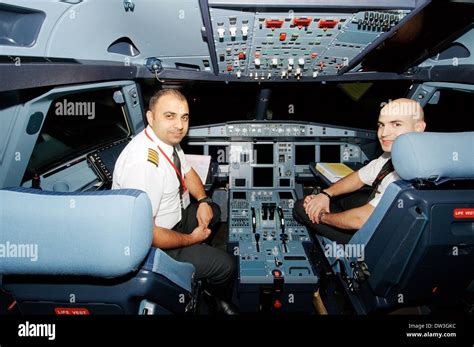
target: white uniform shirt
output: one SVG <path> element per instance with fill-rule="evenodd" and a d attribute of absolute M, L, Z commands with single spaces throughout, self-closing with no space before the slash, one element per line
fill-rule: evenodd
<path fill-rule="evenodd" d="M 371 186 L 384 165 L 391 157 L 390 153 L 385 152 L 378 158 L 373 160 L 368 164 L 359 170 L 358 172 L 360 180 L 365 184 Z M 401 179 L 395 171 L 393 171 L 386 176 L 384 178 L 378 187 L 375 195 L 373 199 L 368 202 L 375 208 L 378 204 L 382 196 L 389 184 L 393 182 Z"/>
<path fill-rule="evenodd" d="M 138 189 L 146 192 L 151 201 L 155 225 L 167 228 L 171 228 L 177 224 L 181 219 L 181 205 L 179 193 L 179 187 L 180 183 L 175 170 L 157 147 L 157 144 L 173 163 L 173 147 L 165 143 L 158 138 L 149 126 L 134 138 L 125 148 L 120 155 L 115 165 L 112 189 L 125 189 L 129 188 Z M 181 164 L 182 177 L 189 172 L 191 168 L 187 162 L 184 153 L 179 145 L 176 145 Z M 150 137 L 153 141 L 148 138 L 146 134 Z"/>

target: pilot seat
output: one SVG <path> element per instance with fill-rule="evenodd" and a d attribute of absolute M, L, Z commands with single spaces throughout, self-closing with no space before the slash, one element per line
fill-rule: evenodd
<path fill-rule="evenodd" d="M 134 189 L 72 193 L 60 193 L 27 188 L 0 189 L 0 245 L 3 249 L 3 257 L 0 262 L 0 287 L 12 295 L 20 312 L 26 314 L 86 315 L 91 314 L 182 314 L 195 312 L 198 284 L 194 279 L 194 266 L 188 263 L 178 262 L 159 249 L 151 248 L 152 236 L 152 219 L 151 204 L 146 193 Z"/>
<path fill-rule="evenodd" d="M 355 234 L 347 245 L 337 245 L 338 252 L 327 258 L 333 272 L 341 281 L 356 313 L 363 314 L 376 311 L 392 311 L 402 306 L 455 307 L 466 293 L 472 290 L 474 281 L 474 132 L 458 133 L 409 133 L 399 136 L 392 147 L 392 159 L 395 169 L 402 180 L 394 182 L 388 187 L 379 204 L 363 227 Z M 323 249 L 334 248 L 333 241 L 321 236 L 316 236 Z M 347 251 L 362 250 L 359 254 Z"/>

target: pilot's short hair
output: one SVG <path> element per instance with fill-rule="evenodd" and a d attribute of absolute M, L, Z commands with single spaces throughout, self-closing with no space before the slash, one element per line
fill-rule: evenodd
<path fill-rule="evenodd" d="M 188 102 L 186 98 L 179 90 L 175 89 L 167 88 L 169 89 L 161 89 L 155 92 L 153 96 L 150 98 L 149 103 L 149 110 L 153 110 L 154 107 L 161 97 L 168 95 L 173 96 L 180 100 L 184 102 Z"/>

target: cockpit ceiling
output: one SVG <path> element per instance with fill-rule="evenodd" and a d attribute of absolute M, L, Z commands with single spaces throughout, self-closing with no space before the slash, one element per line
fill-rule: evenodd
<path fill-rule="evenodd" d="M 33 57 L 51 62 L 72 60 L 84 64 L 100 62 L 147 68 L 152 72 L 167 77 L 170 72 L 189 79 L 238 81 L 309 81 L 334 78 L 348 73 L 381 72 L 403 73 L 410 64 L 420 58 L 420 50 L 426 55 L 429 49 L 420 47 L 415 37 L 419 36 L 432 47 L 438 44 L 420 34 L 440 26 L 436 16 L 432 19 L 423 17 L 425 11 L 433 16 L 429 9 L 440 4 L 427 0 L 393 0 L 336 1 L 308 0 L 293 1 L 165 0 L 158 1 L 130 0 L 124 2 L 67 0 L 23 0 L 19 5 L 17 1 L 7 0 L 0 7 L 0 45 L 3 57 L 17 57 L 24 62 Z M 456 22 L 443 31 L 458 30 L 457 22 L 465 27 L 465 16 L 461 14 Z M 405 55 L 410 59 L 393 59 L 395 50 L 399 56 Z M 428 22 L 432 28 L 423 27 Z M 454 8 L 457 4 L 450 4 L 449 8 Z M 389 52 L 390 57 L 382 53 Z"/>

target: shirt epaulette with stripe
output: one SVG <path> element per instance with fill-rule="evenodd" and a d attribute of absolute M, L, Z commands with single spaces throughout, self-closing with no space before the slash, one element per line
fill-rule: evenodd
<path fill-rule="evenodd" d="M 148 154 L 147 161 L 151 162 L 152 163 L 158 167 L 159 161 L 159 157 L 158 152 L 150 148 L 148 148 Z"/>

